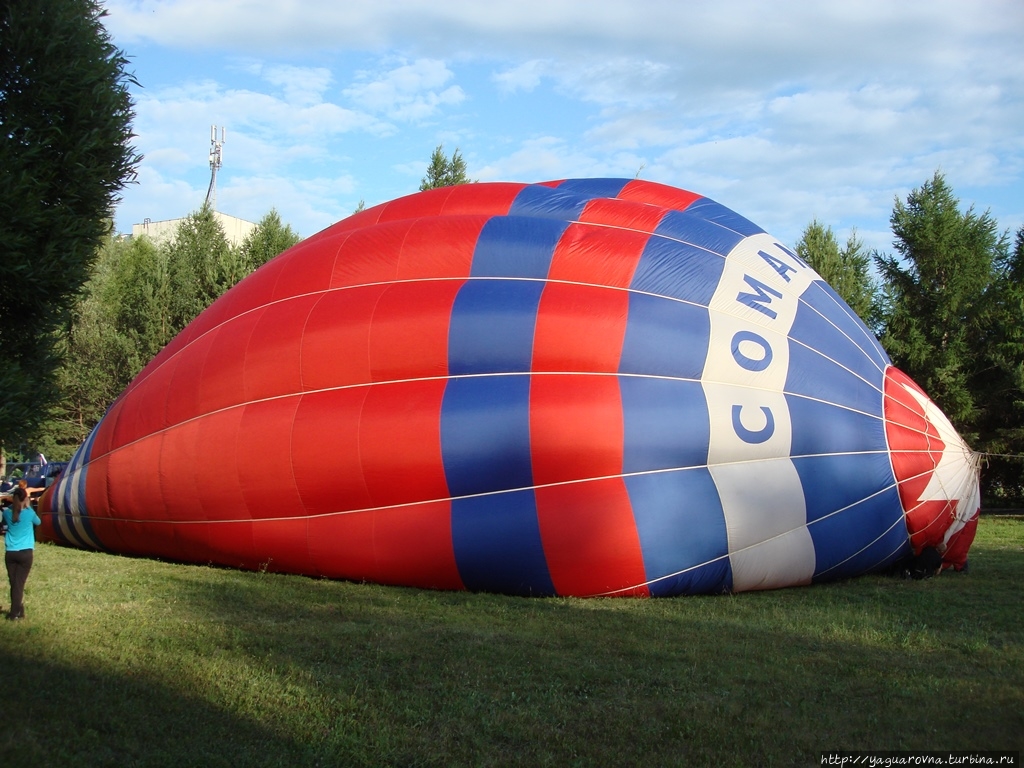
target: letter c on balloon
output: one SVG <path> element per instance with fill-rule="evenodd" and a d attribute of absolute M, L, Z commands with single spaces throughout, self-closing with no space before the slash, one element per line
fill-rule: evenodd
<path fill-rule="evenodd" d="M 766 406 L 762 406 L 761 410 L 765 417 L 765 426 L 759 430 L 750 430 L 742 424 L 741 417 L 742 405 L 736 404 L 732 406 L 732 423 L 737 436 L 746 443 L 755 444 L 763 443 L 770 439 L 774 432 L 775 422 L 771 410 Z"/>

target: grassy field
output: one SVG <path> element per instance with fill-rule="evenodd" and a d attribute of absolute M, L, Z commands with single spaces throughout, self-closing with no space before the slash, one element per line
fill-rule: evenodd
<path fill-rule="evenodd" d="M 669 599 L 530 599 L 392 588 L 131 559 L 40 545 L 28 586 L 26 622 L 0 622 L 0 753 L 4 766 L 420 766 L 819 765 L 819 752 L 838 749 L 1019 750 L 1024 742 L 1024 518 L 982 517 L 968 573 L 915 582 L 876 576 L 822 586 L 729 596 Z"/>

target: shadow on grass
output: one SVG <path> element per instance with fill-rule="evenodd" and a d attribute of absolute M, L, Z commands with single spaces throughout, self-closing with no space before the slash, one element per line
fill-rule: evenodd
<path fill-rule="evenodd" d="M 826 749 L 1020 749 L 1024 722 L 1024 659 L 1019 611 L 1024 555 L 1018 546 L 978 548 L 969 575 L 948 574 L 922 583 L 873 576 L 830 585 L 724 597 L 636 600 L 527 599 L 478 594 L 433 592 L 267 575 L 208 580 L 195 571 L 174 576 L 177 593 L 212 627 L 221 627 L 226 648 L 287 674 L 289 681 L 323 702 L 343 701 L 358 711 L 364 738 L 372 738 L 380 765 L 518 765 L 619 764 L 624 755 L 662 765 L 757 754 L 768 764 L 804 764 Z"/>
<path fill-rule="evenodd" d="M 655 600 L 611 599 L 533 599 L 407 589 L 142 561 L 114 562 L 102 555 L 78 554 L 85 594 L 98 589 L 116 618 L 82 630 L 107 653 L 139 656 L 112 660 L 117 672 L 94 671 L 17 650 L 7 652 L 8 685 L 30 692 L 25 721 L 0 738 L 33 765 L 196 765 L 489 766 L 817 764 L 820 751 L 835 749 L 1020 749 L 1024 724 L 1024 638 L 1019 609 L 1024 580 L 1024 523 L 1017 523 L 972 550 L 970 574 L 916 582 L 870 577 L 828 585 L 745 595 Z M 83 658 L 82 645 L 50 636 L 49 648 Z M 14 648 L 7 633 L 0 631 L 0 648 Z"/>
<path fill-rule="evenodd" d="M 263 766 L 268 753 L 278 758 L 273 764 L 308 765 L 309 752 L 302 746 L 254 721 L 245 720 L 157 682 L 142 673 L 138 677 L 77 668 L 60 662 L 21 658 L 17 652 L 7 651 L 3 660 L 4 694 L 0 749 L 4 765 L 45 766 L 186 766 Z"/>

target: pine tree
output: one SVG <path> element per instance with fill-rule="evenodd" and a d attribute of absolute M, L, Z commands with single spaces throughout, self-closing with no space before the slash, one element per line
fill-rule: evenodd
<path fill-rule="evenodd" d="M 896 364 L 926 390 L 970 441 L 977 438 L 976 426 L 981 406 L 971 384 L 985 342 L 986 294 L 994 279 L 997 260 L 1005 248 L 1005 238 L 998 235 L 996 223 L 988 213 L 960 212 L 958 200 L 940 172 L 936 172 L 934 178 L 909 194 L 905 203 L 897 199 L 890 221 L 899 255 L 876 255 L 875 261 L 888 289 L 882 342 Z"/>
<path fill-rule="evenodd" d="M 170 244 L 166 247 L 170 296 L 170 321 L 172 336 L 177 333 L 225 291 L 241 278 L 240 258 L 228 242 L 223 229 L 207 203 L 181 221 Z"/>
<path fill-rule="evenodd" d="M 271 259 L 300 241 L 299 235 L 293 231 L 290 225 L 284 225 L 276 209 L 271 209 L 259 222 L 240 247 L 240 259 L 245 275 L 258 268 Z"/>
<path fill-rule="evenodd" d="M 988 496 L 1016 502 L 1024 501 L 1024 226 L 1016 233 L 1015 248 L 997 261 L 995 279 L 987 294 L 983 329 L 984 343 L 982 360 L 973 381 L 974 391 L 983 408 L 978 421 L 979 439 L 975 448 L 992 455 L 983 476 Z"/>
<path fill-rule="evenodd" d="M 472 183 L 466 174 L 466 164 L 457 147 L 449 160 L 444 153 L 442 145 L 438 145 L 432 154 L 426 174 L 423 178 L 419 187 L 420 191 L 462 184 Z"/>
<path fill-rule="evenodd" d="M 870 257 L 864 250 L 863 243 L 853 232 L 848 238 L 845 248 L 841 249 L 831 227 L 826 227 L 815 219 L 805 229 L 796 247 L 797 254 L 813 268 L 846 302 L 869 327 L 876 327 L 878 320 L 878 289 L 870 273 Z"/>

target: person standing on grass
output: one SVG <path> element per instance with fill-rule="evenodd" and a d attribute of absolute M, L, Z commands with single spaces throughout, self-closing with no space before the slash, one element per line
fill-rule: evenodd
<path fill-rule="evenodd" d="M 3 521 L 7 527 L 5 538 L 5 562 L 10 584 L 11 608 L 7 616 L 8 620 L 19 620 L 25 617 L 23 598 L 26 581 L 33 562 L 34 546 L 34 527 L 42 523 L 36 512 L 29 506 L 26 488 L 18 486 L 12 493 L 13 500 L 11 507 L 3 510 Z"/>

